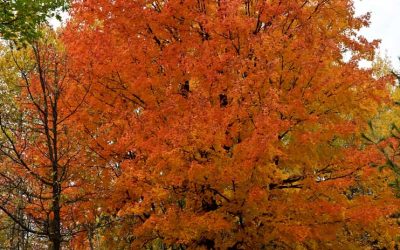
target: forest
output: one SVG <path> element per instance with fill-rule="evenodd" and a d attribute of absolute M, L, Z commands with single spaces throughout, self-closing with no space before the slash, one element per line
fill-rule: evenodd
<path fill-rule="evenodd" d="M 292 249 L 364 249 L 379 250 L 400 249 L 400 74 L 388 58 L 378 55 L 379 40 L 369 41 L 358 32 L 370 24 L 370 14 L 356 15 L 353 0 L 4 0 L 0 5 L 0 249 L 11 250 L 86 250 L 131 249 L 164 250 L 216 249 L 227 250 L 254 249 L 277 250 Z M 58 28 L 49 24 L 50 19 L 61 20 L 67 17 Z M 370 67 L 359 66 L 365 61 L 372 62 Z"/>

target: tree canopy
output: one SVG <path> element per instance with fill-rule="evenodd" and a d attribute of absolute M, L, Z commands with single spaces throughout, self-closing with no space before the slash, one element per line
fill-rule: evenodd
<path fill-rule="evenodd" d="M 198 0 L 169 1 L 88 0 L 71 2 L 70 19 L 58 35 L 44 30 L 47 35 L 23 50 L 3 48 L 0 79 L 5 87 L 4 97 L 14 109 L 1 109 L 0 182 L 2 198 L 0 207 L 9 218 L 4 224 L 16 223 L 19 230 L 37 235 L 30 242 L 32 247 L 42 237 L 55 249 L 266 249 L 377 249 L 398 247 L 399 202 L 394 183 L 398 169 L 398 136 L 384 116 L 395 116 L 394 100 L 397 87 L 388 65 L 382 61 L 369 69 L 358 67 L 361 60 L 374 60 L 378 41 L 368 41 L 356 32 L 369 24 L 369 15 L 355 16 L 353 2 L 349 0 L 326 1 Z M 377 119 L 386 128 L 376 132 Z M 21 57 L 28 63 L 20 67 Z M 346 51 L 351 57 L 345 60 Z"/>

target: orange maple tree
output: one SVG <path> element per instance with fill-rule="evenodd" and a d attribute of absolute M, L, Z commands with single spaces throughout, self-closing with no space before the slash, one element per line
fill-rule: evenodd
<path fill-rule="evenodd" d="M 369 182 L 381 178 L 368 164 L 381 158 L 376 150 L 362 145 L 360 134 L 379 105 L 387 97 L 386 80 L 374 78 L 372 70 L 358 68 L 361 59 L 371 60 L 377 44 L 357 35 L 356 31 L 368 24 L 368 16 L 355 17 L 351 0 L 295 0 L 291 1 L 231 0 L 134 1 L 122 0 L 87 0 L 73 2 L 70 22 L 63 36 L 79 84 L 90 89 L 85 112 L 78 121 L 90 140 L 90 147 L 96 154 L 98 162 L 116 174 L 109 182 L 109 199 L 98 205 L 99 214 L 118 217 L 119 225 L 103 234 L 110 246 L 129 244 L 135 248 L 159 243 L 174 247 L 237 249 L 289 248 L 300 242 L 307 244 L 327 242 L 338 244 L 351 244 L 335 240 L 336 236 L 350 237 L 360 224 L 384 223 L 385 217 L 396 210 L 395 201 L 388 207 L 383 203 L 392 198 L 390 191 L 383 191 Z M 347 61 L 342 57 L 347 50 L 351 55 Z"/>

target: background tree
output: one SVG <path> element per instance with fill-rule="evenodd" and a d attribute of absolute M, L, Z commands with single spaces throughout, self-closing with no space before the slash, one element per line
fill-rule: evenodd
<path fill-rule="evenodd" d="M 385 158 L 385 162 L 381 166 L 377 165 L 381 171 L 385 169 L 389 169 L 393 172 L 395 177 L 390 186 L 396 190 L 398 197 L 400 188 L 398 177 L 400 173 L 399 162 L 398 164 L 399 149 L 398 140 L 400 139 L 399 135 L 400 122 L 399 118 L 400 114 L 399 104 L 400 96 L 399 82 L 400 78 L 397 72 L 393 68 L 388 58 L 378 59 L 374 66 L 378 74 L 383 75 L 391 75 L 396 80 L 394 85 L 390 89 L 390 98 L 391 102 L 381 108 L 380 112 L 369 122 L 369 127 L 367 131 L 363 136 L 367 144 L 374 145 L 376 146 Z"/>
<path fill-rule="evenodd" d="M 34 249 L 43 248 L 50 242 L 51 249 L 61 249 L 62 244 L 81 232 L 86 231 L 85 220 L 92 219 L 86 217 L 86 212 L 81 212 L 95 192 L 88 186 L 96 177 L 89 169 L 85 170 L 79 167 L 85 164 L 87 152 L 79 139 L 79 133 L 71 129 L 71 123 L 84 99 L 86 91 L 71 86 L 71 80 L 68 76 L 67 59 L 61 45 L 57 41 L 57 36 L 52 32 L 48 30 L 45 37 L 36 42 L 30 47 L 25 49 L 15 50 L 9 47 L 2 47 L 2 62 L 1 81 L 8 89 L 7 93 L 10 101 L 2 107 L 0 114 L 0 157 L 1 161 L 0 174 L 1 191 L 0 202 L 0 209 L 18 226 L 17 230 L 29 235 L 35 235 L 35 241 L 31 242 Z"/>
<path fill-rule="evenodd" d="M 154 1 L 96 0 L 73 3 L 72 19 L 63 37 L 81 86 L 91 86 L 86 114 L 78 121 L 92 140 L 90 147 L 97 155 L 98 164 L 116 172 L 110 182 L 110 198 L 104 204 L 104 214 L 118 218 L 120 223 L 102 234 L 104 245 L 118 248 L 156 245 L 189 248 L 259 249 L 266 248 L 292 248 L 297 245 L 342 248 L 370 243 L 364 237 L 386 222 L 385 217 L 397 209 L 390 192 L 377 188 L 372 191 L 355 192 L 350 191 L 371 179 L 379 181 L 379 176 L 368 164 L 373 161 L 378 163 L 382 158 L 374 148 L 364 146 L 361 136 L 369 120 L 388 96 L 387 79 L 375 77 L 373 70 L 358 68 L 359 60 L 373 58 L 377 42 L 369 42 L 355 32 L 368 24 L 368 16 L 355 17 L 351 1 L 251 1 Z M 351 51 L 352 57 L 347 63 L 343 59 L 343 51 Z M 391 235 L 379 242 L 389 246 L 395 236 Z M 389 225 L 377 234 L 396 233 Z"/>
<path fill-rule="evenodd" d="M 26 42 L 36 40 L 40 33 L 38 26 L 40 23 L 45 22 L 47 18 L 54 17 L 61 19 L 59 15 L 61 11 L 65 11 L 67 4 L 67 0 L 6 0 L 0 2 L 0 35 L 5 39 L 17 40 L 21 42 Z"/>

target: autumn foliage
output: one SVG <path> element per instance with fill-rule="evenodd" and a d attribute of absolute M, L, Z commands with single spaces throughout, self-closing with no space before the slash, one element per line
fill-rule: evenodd
<path fill-rule="evenodd" d="M 385 164 L 385 159 L 375 145 L 366 142 L 362 135 L 368 128 L 368 122 L 389 101 L 388 77 L 377 77 L 372 69 L 363 69 L 358 66 L 361 60 L 373 60 L 378 41 L 369 42 L 357 34 L 358 30 L 368 24 L 368 15 L 356 17 L 350 0 L 325 1 L 199 0 L 166 1 L 86 0 L 72 2 L 70 20 L 60 36 L 68 59 L 66 64 L 68 88 L 60 108 L 62 112 L 75 111 L 65 124 L 73 133 L 64 139 L 77 147 L 78 156 L 72 156 L 70 181 L 79 182 L 91 198 L 80 200 L 74 208 L 84 209 L 85 216 L 73 217 L 84 230 L 71 234 L 69 246 L 78 249 L 101 246 L 107 249 L 163 249 L 168 246 L 174 249 L 293 249 L 300 246 L 315 249 L 347 249 L 365 246 L 394 247 L 396 235 L 395 216 L 399 203 L 387 185 L 391 171 L 380 172 L 372 166 Z M 73 211 L 66 206 L 61 214 L 68 221 Z M 79 188 L 68 195 L 81 192 Z"/>

